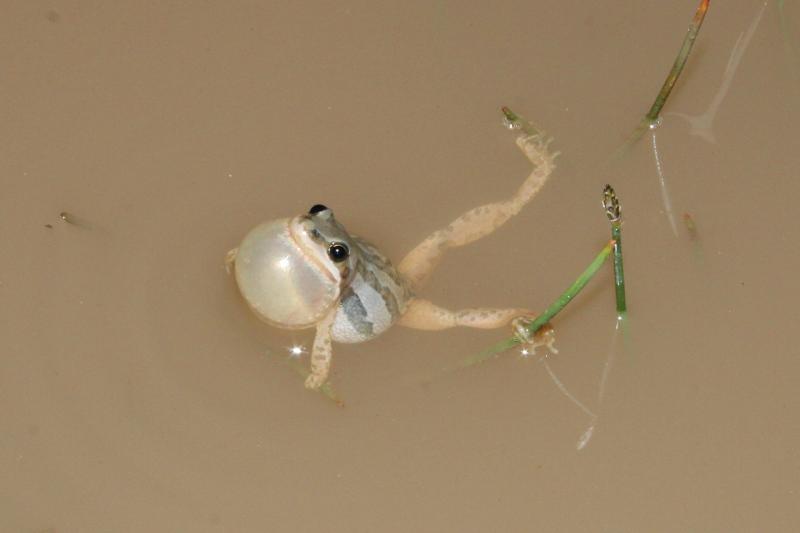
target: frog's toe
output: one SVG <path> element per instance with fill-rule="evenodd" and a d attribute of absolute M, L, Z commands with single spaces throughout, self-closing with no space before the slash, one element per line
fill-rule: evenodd
<path fill-rule="evenodd" d="M 518 317 L 513 319 L 511 324 L 513 332 L 515 336 L 521 343 L 526 344 L 530 342 L 531 338 L 530 332 L 527 329 L 527 324 L 530 323 L 530 319 L 523 317 Z"/>
<path fill-rule="evenodd" d="M 533 345 L 534 349 L 539 346 L 545 347 L 554 354 L 558 354 L 558 350 L 555 346 L 556 337 L 555 330 L 550 323 L 547 323 L 539 329 L 534 336 Z"/>
<path fill-rule="evenodd" d="M 529 330 L 528 327 L 533 320 L 531 317 L 518 317 L 512 321 L 512 326 L 515 336 L 523 344 L 531 348 L 531 352 L 535 353 L 536 348 L 543 346 L 554 353 L 559 353 L 554 344 L 556 339 L 554 327 L 548 322 L 543 325 L 532 335 Z"/>
<path fill-rule="evenodd" d="M 560 153 L 549 150 L 549 146 L 553 138 L 540 133 L 531 135 L 520 135 L 517 139 L 517 145 L 531 162 L 538 166 L 546 162 L 552 162 Z"/>

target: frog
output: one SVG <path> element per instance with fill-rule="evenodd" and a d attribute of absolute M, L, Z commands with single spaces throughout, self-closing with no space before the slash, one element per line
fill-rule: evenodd
<path fill-rule="evenodd" d="M 551 139 L 540 133 L 532 134 L 520 133 L 515 142 L 532 165 L 532 169 L 512 197 L 470 209 L 446 226 L 431 233 L 395 265 L 375 246 L 365 239 L 350 233 L 324 204 L 314 204 L 306 213 L 261 223 L 249 231 L 238 246 L 227 253 L 224 263 L 228 272 L 233 272 L 240 294 L 254 313 L 266 323 L 284 329 L 316 329 L 310 356 L 310 371 L 305 381 L 305 388 L 317 389 L 327 382 L 332 362 L 333 342 L 343 344 L 364 342 L 376 338 L 395 325 L 421 330 L 435 331 L 458 327 L 492 329 L 510 326 L 514 335 L 531 350 L 544 346 L 555 352 L 555 333 L 549 322 L 532 335 L 527 328 L 537 314 L 526 308 L 494 308 L 482 307 L 453 310 L 438 305 L 418 295 L 448 250 L 470 244 L 492 233 L 521 211 L 541 190 L 554 170 L 557 153 L 548 149 Z"/>

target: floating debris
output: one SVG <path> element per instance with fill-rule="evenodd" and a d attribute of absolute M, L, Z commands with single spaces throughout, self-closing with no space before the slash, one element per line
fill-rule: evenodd
<path fill-rule="evenodd" d="M 88 229 L 93 226 L 87 221 L 77 216 L 72 213 L 65 211 L 59 212 L 59 218 L 64 222 L 71 225 L 80 227 Z"/>
<path fill-rule="evenodd" d="M 698 236 L 696 223 L 691 215 L 686 211 L 683 215 L 683 220 L 689 234 L 690 239 L 697 240 Z"/>

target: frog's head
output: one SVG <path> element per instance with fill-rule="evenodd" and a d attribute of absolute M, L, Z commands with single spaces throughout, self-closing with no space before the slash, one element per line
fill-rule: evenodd
<path fill-rule="evenodd" d="M 293 220 L 297 226 L 296 233 L 301 236 L 299 240 L 303 243 L 306 253 L 326 268 L 341 287 L 347 286 L 355 273 L 357 254 L 356 248 L 352 238 L 345 229 L 334 217 L 333 211 L 324 205 L 317 204 L 312 206 L 307 215 L 297 217 Z"/>
<path fill-rule="evenodd" d="M 358 256 L 354 241 L 341 224 L 336 221 L 331 210 L 318 204 L 312 207 L 307 214 L 263 223 L 247 233 L 238 250 L 235 265 L 236 280 L 242 294 L 255 312 L 266 321 L 280 327 L 294 329 L 311 327 L 327 315 L 338 302 L 341 292 L 351 281 L 355 273 Z"/>

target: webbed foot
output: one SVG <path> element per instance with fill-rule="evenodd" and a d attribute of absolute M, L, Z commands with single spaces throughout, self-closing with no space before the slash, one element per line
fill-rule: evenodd
<path fill-rule="evenodd" d="M 553 353 L 559 353 L 554 345 L 556 338 L 554 328 L 549 322 L 540 327 L 532 336 L 528 328 L 534 319 L 534 317 L 523 317 L 515 318 L 512 322 L 512 330 L 516 338 L 524 345 L 530 348 L 532 354 L 535 354 L 537 347 L 545 347 Z"/>

